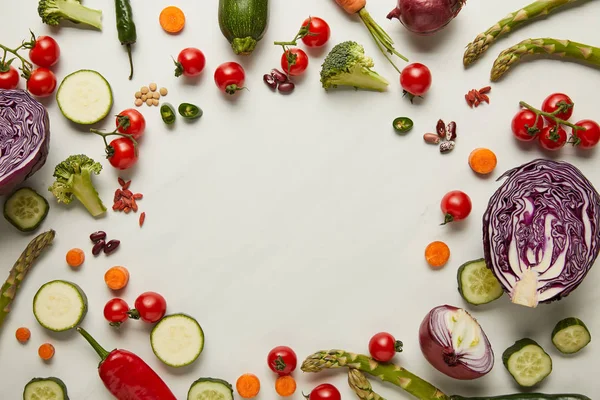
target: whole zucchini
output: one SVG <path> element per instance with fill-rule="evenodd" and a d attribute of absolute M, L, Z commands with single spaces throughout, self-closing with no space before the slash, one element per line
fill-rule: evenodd
<path fill-rule="evenodd" d="M 451 396 L 449 400 L 592 400 L 588 397 L 583 395 L 577 394 L 554 394 L 532 393 L 516 393 L 518 394 L 503 395 L 491 397 L 466 397 L 455 395 Z"/>
<path fill-rule="evenodd" d="M 235 54 L 240 55 L 248 55 L 252 53 L 256 46 L 258 41 L 262 39 L 267 29 L 269 15 L 268 4 L 269 0 L 219 0 L 219 13 L 218 11 L 219 24 L 221 31 L 230 43 Z"/>

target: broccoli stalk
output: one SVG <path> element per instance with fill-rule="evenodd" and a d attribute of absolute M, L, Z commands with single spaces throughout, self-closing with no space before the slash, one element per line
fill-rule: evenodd
<path fill-rule="evenodd" d="M 43 23 L 54 26 L 58 25 L 63 19 L 71 21 L 75 23 L 82 23 L 96 28 L 102 31 L 102 11 L 86 7 L 81 4 L 79 0 L 40 0 L 38 6 L 38 13 L 41 18 Z"/>
<path fill-rule="evenodd" d="M 372 58 L 365 56 L 364 47 L 353 41 L 347 41 L 334 46 L 325 59 L 322 65 L 321 76 L 321 81 L 323 88 L 327 89 L 342 86 L 348 86 L 360 89 L 372 90 L 382 92 L 386 90 L 389 83 L 387 80 L 371 69 L 374 65 Z"/>
<path fill-rule="evenodd" d="M 92 174 L 99 174 L 103 166 L 92 159 L 84 155 L 72 155 L 55 167 L 54 176 L 57 180 L 49 187 L 49 191 L 56 197 L 59 203 L 70 204 L 74 195 L 86 208 L 92 216 L 96 217 L 104 213 L 106 209 L 101 200 L 92 182 Z"/>

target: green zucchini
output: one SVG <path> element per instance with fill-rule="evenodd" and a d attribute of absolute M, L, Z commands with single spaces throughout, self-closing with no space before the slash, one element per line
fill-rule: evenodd
<path fill-rule="evenodd" d="M 457 274 L 458 286 L 459 293 L 469 304 L 478 305 L 489 303 L 499 298 L 503 295 L 504 291 L 498 280 L 487 266 L 484 259 L 480 259 L 467 262 L 460 267 Z"/>
<path fill-rule="evenodd" d="M 193 382 L 188 392 L 187 400 L 233 400 L 233 390 L 232 385 L 225 381 L 220 379 L 208 378 L 200 378 L 194 382 Z"/>
<path fill-rule="evenodd" d="M 248 55 L 253 52 L 257 44 L 263 37 L 266 32 L 268 26 L 269 12 L 269 0 L 219 0 L 218 20 L 221 32 L 230 43 L 235 54 L 240 55 Z"/>
<path fill-rule="evenodd" d="M 571 316 L 570 318 L 566 318 L 558 322 L 552 332 L 552 341 L 554 345 L 561 353 L 568 354 L 572 354 L 576 353 L 589 344 L 591 340 L 591 335 L 585 324 L 580 320 Z"/>
<path fill-rule="evenodd" d="M 552 359 L 537 342 L 529 338 L 525 338 L 515 342 L 514 344 L 505 350 L 502 356 L 503 364 L 517 383 L 523 387 L 531 387 L 543 381 L 552 372 Z"/>
<path fill-rule="evenodd" d="M 36 319 L 41 326 L 49 330 L 56 332 L 61 332 L 69 330 L 79 325 L 86 315 L 88 308 L 86 295 L 79 286 L 71 282 L 60 280 L 53 280 L 41 286 L 35 295 L 33 301 L 33 312 Z"/>
<path fill-rule="evenodd" d="M 179 313 L 165 316 L 158 322 L 152 330 L 150 335 L 151 347 L 156 356 L 166 365 L 177 368 L 186 366 L 191 364 L 199 357 L 203 350 L 204 346 L 204 333 L 201 327 L 197 321 L 189 315 Z"/>
<path fill-rule="evenodd" d="M 34 378 L 27 383 L 24 389 L 23 396 L 23 400 L 69 400 L 67 392 L 67 387 L 61 379 L 54 377 L 49 377 L 47 378 Z"/>
<path fill-rule="evenodd" d="M 11 194 L 5 202 L 3 211 L 5 219 L 22 232 L 31 232 L 38 228 L 47 216 L 49 209 L 48 201 L 34 190 L 27 187 L 23 187 Z"/>
<path fill-rule="evenodd" d="M 576 394 L 555 394 L 533 393 L 517 393 L 515 394 L 494 396 L 482 397 L 465 397 L 456 395 L 450 396 L 450 400 L 590 400 L 592 399 L 584 395 Z"/>

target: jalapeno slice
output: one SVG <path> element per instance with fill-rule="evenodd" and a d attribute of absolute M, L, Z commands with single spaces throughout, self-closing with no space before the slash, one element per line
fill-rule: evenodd
<path fill-rule="evenodd" d="M 189 119 L 194 119 L 199 118 L 203 115 L 203 111 L 197 106 L 189 103 L 183 103 L 179 105 L 178 110 L 179 114 L 183 117 Z"/>
<path fill-rule="evenodd" d="M 393 120 L 393 128 L 397 131 L 403 133 L 405 133 L 409 131 L 413 128 L 413 122 L 410 118 L 406 117 L 399 117 Z"/>
<path fill-rule="evenodd" d="M 168 103 L 163 103 L 160 108 L 160 112 L 161 116 L 162 119 L 165 124 L 170 125 L 174 123 L 176 119 L 176 116 L 174 108 Z"/>

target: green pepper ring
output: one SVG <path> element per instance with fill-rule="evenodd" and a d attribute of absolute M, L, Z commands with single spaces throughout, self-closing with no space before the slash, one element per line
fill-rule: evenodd
<path fill-rule="evenodd" d="M 394 119 L 393 124 L 393 128 L 397 131 L 403 133 L 409 132 L 413 127 L 414 125 L 413 121 L 410 118 L 406 117 L 399 117 Z"/>

